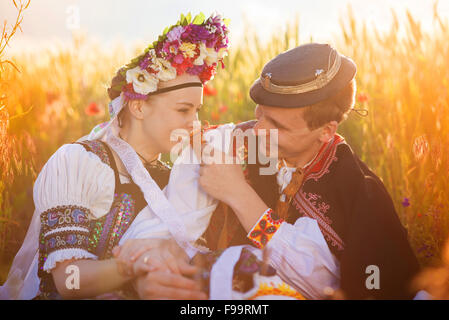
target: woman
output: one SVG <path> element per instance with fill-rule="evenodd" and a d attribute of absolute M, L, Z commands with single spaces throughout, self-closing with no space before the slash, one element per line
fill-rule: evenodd
<path fill-rule="evenodd" d="M 218 63 L 222 61 L 228 46 L 228 31 L 221 16 L 212 16 L 207 19 L 201 14 L 191 20 L 184 16 L 141 55 L 119 70 L 108 91 L 112 100 L 110 107 L 111 120 L 94 128 L 90 135 L 81 139 L 76 143 L 64 145 L 50 158 L 40 173 L 34 186 L 35 213 L 23 245 L 15 259 L 7 281 L 0 291 L 1 298 L 21 299 L 42 298 L 48 299 L 96 297 L 121 289 L 140 273 L 155 271 L 156 267 L 166 264 L 179 273 L 192 274 L 197 269 L 181 261 L 175 266 L 168 263 L 163 250 L 152 252 L 153 264 L 138 265 L 132 270 L 121 270 L 113 256 L 113 249 L 132 238 L 173 239 L 191 257 L 197 250 L 191 245 L 204 231 L 211 213 L 215 207 L 213 203 L 204 203 L 205 210 L 196 210 L 189 215 L 189 198 L 184 204 L 172 205 L 169 198 L 178 196 L 176 190 L 177 186 L 185 185 L 187 175 L 171 175 L 167 196 L 161 189 L 167 184 L 169 171 L 158 159 L 161 153 L 168 153 L 177 142 L 172 140 L 172 132 L 178 129 L 191 130 L 202 102 L 202 85 L 214 76 Z M 186 294 L 186 298 L 206 298 L 193 281 L 180 275 L 163 276 L 156 274 L 161 286 L 175 283 Z M 67 285 L 67 270 L 79 270 L 79 289 L 73 290 L 73 286 Z M 167 297 L 174 292 L 169 290 L 166 296 L 161 292 L 161 297 Z"/>

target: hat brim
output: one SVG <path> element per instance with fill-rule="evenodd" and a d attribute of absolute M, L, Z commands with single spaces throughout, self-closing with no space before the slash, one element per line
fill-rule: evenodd
<path fill-rule="evenodd" d="M 327 99 L 340 91 L 355 77 L 356 71 L 356 65 L 351 59 L 342 55 L 342 63 L 339 71 L 335 77 L 325 86 L 319 89 L 308 92 L 299 94 L 281 94 L 269 92 L 262 87 L 259 79 L 256 80 L 250 89 L 250 98 L 257 104 L 276 107 L 293 108 L 305 107 Z"/>

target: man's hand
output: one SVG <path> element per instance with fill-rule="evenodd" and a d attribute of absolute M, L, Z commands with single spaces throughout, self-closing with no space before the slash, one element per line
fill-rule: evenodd
<path fill-rule="evenodd" d="M 200 289 L 200 284 L 191 279 L 190 279 L 178 274 L 173 274 L 163 271 L 149 272 L 146 276 L 138 277 L 135 281 L 135 288 L 140 298 L 146 300 L 158 299 L 167 300 L 173 299 L 178 300 L 204 300 L 209 297 Z"/>
<path fill-rule="evenodd" d="M 213 197 L 227 204 L 232 208 L 245 230 L 249 231 L 268 207 L 258 195 L 246 181 L 240 164 L 226 164 L 223 160 L 220 165 L 216 163 L 210 164 L 201 164 L 199 183 L 203 190 Z M 223 159 L 230 156 L 216 150 L 219 154 L 214 159 Z"/>
<path fill-rule="evenodd" d="M 220 163 L 204 164 L 201 165 L 199 183 L 203 190 L 211 196 L 228 204 L 233 200 L 235 196 L 239 194 L 243 189 L 248 187 L 243 173 L 242 166 L 236 162 L 235 158 L 233 158 L 220 151 L 215 149 L 214 151 L 213 158 Z M 232 164 L 226 164 L 232 162 Z"/>

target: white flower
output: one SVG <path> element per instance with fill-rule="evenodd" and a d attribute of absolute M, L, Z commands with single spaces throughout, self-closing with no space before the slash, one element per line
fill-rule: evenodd
<path fill-rule="evenodd" d="M 209 66 L 213 64 L 218 63 L 218 61 L 222 59 L 227 55 L 227 51 L 223 48 L 218 51 L 218 52 L 213 48 L 207 48 L 207 56 L 205 60 L 205 61 Z"/>
<path fill-rule="evenodd" d="M 199 47 L 200 51 L 200 55 L 197 58 L 193 63 L 195 65 L 202 65 L 204 64 L 204 60 L 207 56 L 208 55 L 206 45 L 203 43 L 201 43 Z"/>
<path fill-rule="evenodd" d="M 126 79 L 127 83 L 132 83 L 134 91 L 137 93 L 145 95 L 157 90 L 158 79 L 146 71 L 141 69 L 138 65 L 136 68 L 130 69 L 126 72 Z"/>
<path fill-rule="evenodd" d="M 159 79 L 162 81 L 166 81 L 171 80 L 176 78 L 177 72 L 175 68 L 166 60 L 161 58 L 155 58 L 154 61 L 154 65 L 156 70 L 158 70 L 157 77 Z"/>

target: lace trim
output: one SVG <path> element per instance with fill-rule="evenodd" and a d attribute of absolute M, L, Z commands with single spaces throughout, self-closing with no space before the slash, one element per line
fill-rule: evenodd
<path fill-rule="evenodd" d="M 45 263 L 43 267 L 43 270 L 49 273 L 56 267 L 56 263 L 72 259 L 80 260 L 81 259 L 92 259 L 96 260 L 97 256 L 83 249 L 77 248 L 69 248 L 65 249 L 61 249 L 53 252 L 49 254 Z"/>

